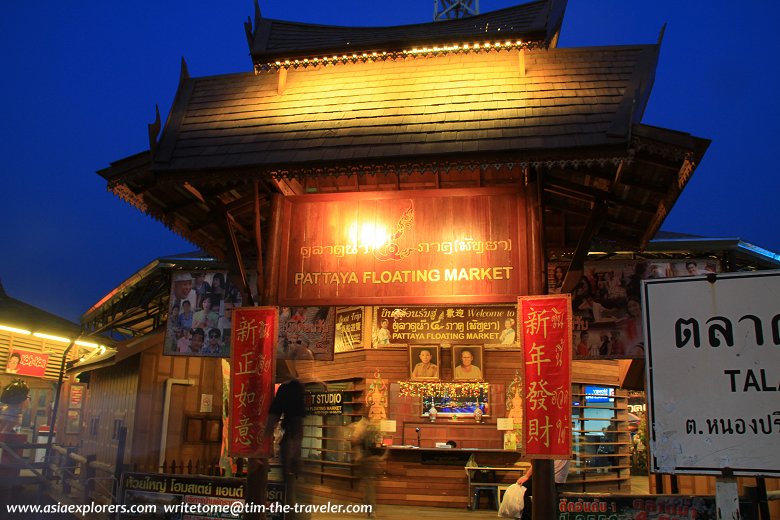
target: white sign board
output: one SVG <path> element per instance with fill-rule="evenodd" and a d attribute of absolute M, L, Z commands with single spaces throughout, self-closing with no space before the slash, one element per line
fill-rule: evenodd
<path fill-rule="evenodd" d="M 643 284 L 642 293 L 645 324 L 652 470 L 661 473 L 722 474 L 727 467 L 737 475 L 780 476 L 780 270 L 763 272 L 718 274 L 712 282 L 703 276 L 684 278 L 647 280 Z"/>

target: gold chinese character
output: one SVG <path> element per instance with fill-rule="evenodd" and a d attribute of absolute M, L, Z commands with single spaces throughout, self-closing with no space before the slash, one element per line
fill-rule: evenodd
<path fill-rule="evenodd" d="M 528 365 L 536 365 L 537 376 L 541 376 L 541 367 L 543 363 L 550 363 L 553 361 L 548 358 L 544 358 L 544 345 L 538 345 L 534 342 L 530 350 L 530 361 L 525 362 Z"/>
<path fill-rule="evenodd" d="M 254 437 L 253 433 L 250 431 L 251 427 L 250 420 L 248 417 L 242 417 L 239 423 L 235 428 L 237 431 L 238 437 L 237 441 L 242 444 L 247 446 L 252 444 Z"/>
<path fill-rule="evenodd" d="M 241 407 L 245 407 L 254 402 L 256 396 L 255 392 L 246 392 L 245 385 L 242 381 L 241 388 L 240 392 L 236 394 L 236 396 L 238 403 Z"/>
<path fill-rule="evenodd" d="M 547 323 L 550 319 L 548 315 L 548 311 L 544 310 L 536 311 L 532 306 L 524 324 L 525 326 L 526 333 L 532 335 L 536 335 L 542 332 L 542 336 L 546 338 L 547 336 Z"/>
<path fill-rule="evenodd" d="M 529 438 L 528 441 L 541 442 L 545 447 L 549 447 L 550 443 L 550 431 L 551 427 L 548 415 L 543 417 L 544 422 L 540 424 L 540 419 L 533 419 L 529 420 L 529 430 L 528 434 Z"/>

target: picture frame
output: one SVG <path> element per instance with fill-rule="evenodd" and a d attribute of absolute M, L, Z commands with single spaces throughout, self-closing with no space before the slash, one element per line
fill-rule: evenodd
<path fill-rule="evenodd" d="M 440 371 L 441 350 L 439 345 L 410 345 L 408 349 L 409 371 L 410 380 L 423 381 L 436 381 L 440 380 Z M 423 355 L 426 350 L 429 356 Z"/>
<path fill-rule="evenodd" d="M 452 360 L 453 380 L 458 381 L 479 381 L 484 379 L 484 349 L 482 345 L 466 345 L 464 346 L 452 346 Z"/>

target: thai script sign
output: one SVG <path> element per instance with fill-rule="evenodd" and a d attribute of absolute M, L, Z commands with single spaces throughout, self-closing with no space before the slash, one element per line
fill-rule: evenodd
<path fill-rule="evenodd" d="M 738 475 L 780 476 L 780 452 L 777 439 L 780 434 L 780 405 L 777 398 L 780 385 L 780 270 L 750 273 L 717 274 L 711 281 L 700 277 L 644 281 L 643 300 L 648 343 L 647 358 L 648 403 L 650 412 L 652 470 L 661 473 L 721 474 L 726 468 Z"/>
<path fill-rule="evenodd" d="M 364 307 L 337 308 L 336 316 L 335 352 L 343 352 L 350 351 L 363 346 L 363 331 Z"/>
<path fill-rule="evenodd" d="M 342 392 L 316 392 L 308 393 L 305 394 L 305 403 L 307 413 L 315 415 L 341 415 L 343 412 L 343 406 L 346 394 Z"/>
<path fill-rule="evenodd" d="M 362 305 L 406 298 L 421 302 L 493 302 L 510 301 L 521 292 L 521 257 L 524 247 L 522 193 L 516 188 L 486 188 L 478 190 L 448 190 L 345 194 L 310 195 L 288 198 L 284 217 L 289 226 L 283 241 L 280 292 L 280 301 L 286 305 L 315 305 L 324 303 L 342 305 Z"/>
<path fill-rule="evenodd" d="M 517 337 L 516 322 L 517 309 L 515 305 L 494 306 L 399 306 L 387 307 L 381 306 L 376 308 L 372 344 L 377 347 L 392 344 L 432 343 L 471 344 L 496 344 L 515 345 Z"/>
<path fill-rule="evenodd" d="M 6 373 L 11 374 L 39 377 L 44 377 L 49 355 L 44 353 L 11 348 L 6 365 Z"/>
<path fill-rule="evenodd" d="M 178 518 L 206 519 L 237 518 L 232 512 L 240 505 L 245 503 L 245 480 L 236 478 L 214 477 L 201 477 L 178 475 L 131 473 L 123 473 L 121 482 L 122 496 L 121 503 L 128 509 L 135 505 L 155 505 L 158 513 L 147 516 L 160 518 L 169 516 L 164 515 L 164 507 L 176 510 L 168 513 Z M 119 518 L 136 518 L 144 515 L 121 514 Z"/>
<path fill-rule="evenodd" d="M 272 449 L 272 435 L 265 435 L 265 425 L 273 395 L 274 361 L 278 312 L 276 307 L 249 307 L 234 309 L 233 314 L 233 321 L 235 325 L 231 363 L 231 384 L 230 395 L 231 411 L 229 417 L 230 455 L 260 458 L 270 456 Z"/>
<path fill-rule="evenodd" d="M 523 389 L 526 417 L 522 427 L 522 452 L 533 458 L 570 458 L 572 434 L 571 427 L 571 406 L 572 316 L 570 295 L 524 296 L 518 299 L 518 313 L 521 345 L 523 353 Z"/>
<path fill-rule="evenodd" d="M 658 495 L 634 495 L 626 496 L 614 495 L 594 497 L 594 494 L 580 495 L 568 493 L 559 498 L 557 520 L 581 520 L 588 519 L 619 520 L 668 520 L 679 519 L 718 520 L 715 497 L 705 496 Z"/>

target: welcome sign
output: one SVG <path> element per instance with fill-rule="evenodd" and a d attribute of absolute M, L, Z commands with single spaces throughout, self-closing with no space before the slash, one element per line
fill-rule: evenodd
<path fill-rule="evenodd" d="M 290 197 L 285 207 L 284 221 L 290 224 L 283 237 L 280 298 L 283 305 L 363 305 L 387 300 L 423 303 L 501 302 L 512 301 L 523 291 L 525 264 L 525 206 L 523 194 L 516 188 L 486 188 L 478 190 L 452 190 L 316 195 Z"/>

